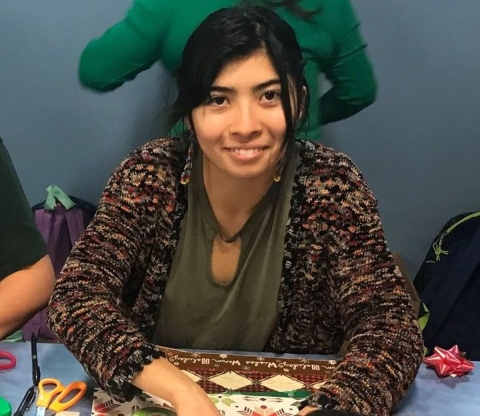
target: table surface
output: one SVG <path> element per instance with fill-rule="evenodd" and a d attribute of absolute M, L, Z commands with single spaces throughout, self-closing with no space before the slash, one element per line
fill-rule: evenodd
<path fill-rule="evenodd" d="M 466 416 L 480 416 L 480 374 L 479 370 L 480 362 L 475 362 L 475 368 L 471 373 L 461 377 L 454 377 L 438 378 L 433 370 L 422 364 L 415 381 L 408 395 L 400 405 L 395 414 L 405 416 L 441 416 L 445 415 Z M 89 387 L 87 394 L 81 401 L 69 410 L 80 412 L 81 416 L 90 416 L 93 391 L 95 384 L 89 377 L 76 359 L 63 345 L 55 344 L 39 343 L 38 348 L 38 358 L 42 378 L 49 377 L 58 378 L 64 385 L 75 380 L 84 380 Z M 14 353 L 17 358 L 17 365 L 14 369 L 0 372 L 0 396 L 10 402 L 12 406 L 12 413 L 16 410 L 27 388 L 32 384 L 31 373 L 30 343 L 16 343 L 0 342 L 0 350 L 6 350 Z M 29 416 L 35 416 L 35 405 L 24 415 Z"/>

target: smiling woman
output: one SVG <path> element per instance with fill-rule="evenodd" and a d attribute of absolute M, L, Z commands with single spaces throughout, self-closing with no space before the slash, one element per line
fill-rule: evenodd
<path fill-rule="evenodd" d="M 304 77 L 304 61 L 293 30 L 271 10 L 259 7 L 242 8 L 236 7 L 213 12 L 193 33 L 187 42 L 177 74 L 178 96 L 172 110 L 172 124 L 183 119 L 190 130 L 182 137 L 153 140 L 130 154 L 111 176 L 94 219 L 81 240 L 77 243 L 58 280 L 51 303 L 49 324 L 105 390 L 118 399 L 130 398 L 141 389 L 172 402 L 179 416 L 219 416 L 218 411 L 197 384 L 163 358 L 162 347 L 328 354 L 338 353 L 344 339 L 350 339 L 348 352 L 330 379 L 302 403 L 299 416 L 316 409 L 334 409 L 389 416 L 412 382 L 422 358 L 421 338 L 409 295 L 385 241 L 375 199 L 355 165 L 344 155 L 325 146 L 294 138 L 310 96 Z"/>

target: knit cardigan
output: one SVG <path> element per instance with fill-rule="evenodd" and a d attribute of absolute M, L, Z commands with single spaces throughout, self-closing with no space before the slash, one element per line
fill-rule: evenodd
<path fill-rule="evenodd" d="M 401 276 L 385 241 L 375 199 L 357 168 L 347 156 L 322 145 L 299 140 L 301 161 L 296 171 L 284 244 L 283 268 L 278 299 L 279 313 L 276 326 L 263 350 L 277 353 L 318 354 L 336 354 L 345 338 L 351 341 L 348 351 L 333 375 L 307 400 L 310 405 L 326 402 L 333 403 L 336 408 L 378 415 L 389 415 L 406 393 L 414 378 L 422 359 L 422 340 L 412 306 Z M 188 203 L 186 188 L 179 179 L 185 164 L 189 142 L 182 138 L 152 140 L 130 154 L 113 173 L 103 194 L 95 217 L 73 250 L 57 282 L 50 304 L 49 325 L 90 374 L 110 395 L 119 400 L 130 399 L 140 391 L 129 382 L 146 365 L 162 355 L 161 348 L 151 342 L 154 328 Z"/>

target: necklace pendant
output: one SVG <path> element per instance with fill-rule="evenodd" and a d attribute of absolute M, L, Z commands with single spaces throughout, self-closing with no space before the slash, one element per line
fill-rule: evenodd
<path fill-rule="evenodd" d="M 217 234 L 223 242 L 227 244 L 231 244 L 238 240 L 241 234 L 241 229 L 239 232 L 235 233 L 232 237 L 228 238 L 225 238 L 219 230 L 217 233 Z"/>

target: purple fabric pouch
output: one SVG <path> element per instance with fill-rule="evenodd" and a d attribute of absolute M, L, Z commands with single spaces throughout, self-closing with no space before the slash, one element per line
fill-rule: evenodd
<path fill-rule="evenodd" d="M 46 201 L 33 207 L 34 216 L 37 227 L 45 239 L 56 276 L 59 274 L 71 250 L 77 241 L 82 235 L 86 227 L 92 218 L 95 211 L 95 207 L 87 202 L 76 198 L 67 196 L 62 190 L 55 185 L 52 185 L 47 188 L 48 193 Z M 57 336 L 46 326 L 47 307 L 32 317 L 23 327 L 24 340 L 29 340 L 34 332 L 39 338 L 55 340 Z"/>

